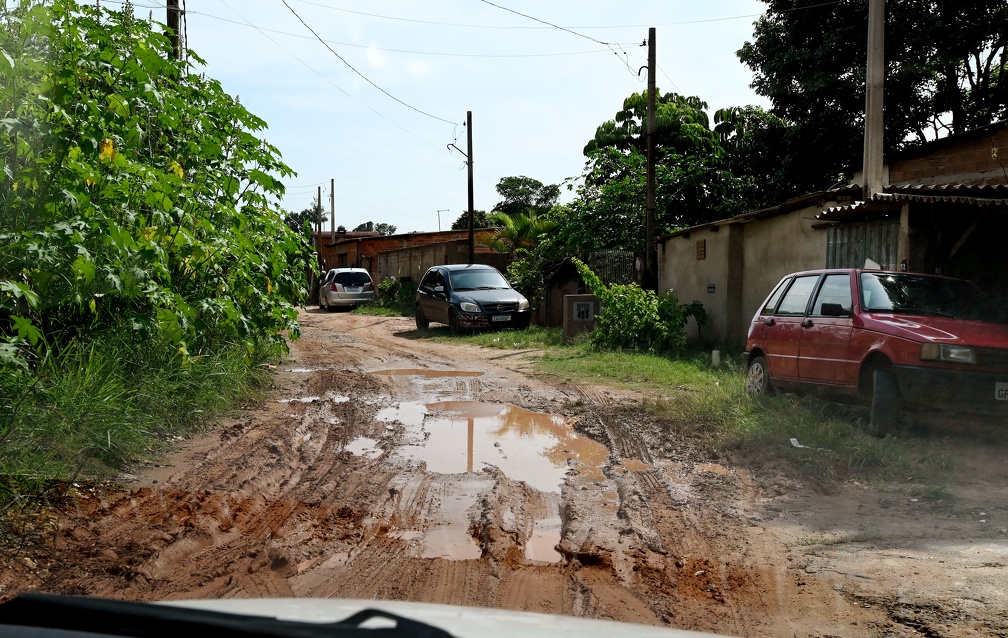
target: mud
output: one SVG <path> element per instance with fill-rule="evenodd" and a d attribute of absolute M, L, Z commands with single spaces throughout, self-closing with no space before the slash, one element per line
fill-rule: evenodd
<path fill-rule="evenodd" d="M 7 554 L 0 577 L 1 596 L 29 590 L 140 600 L 241 597 L 334 597 L 392 599 L 495 607 L 610 619 L 743 636 L 988 636 L 1008 633 L 1008 447 L 999 434 L 980 442 L 946 435 L 940 453 L 960 461 L 956 482 L 942 499 L 914 497 L 899 484 L 876 486 L 830 482 L 807 484 L 761 461 L 713 449 L 700 432 L 661 430 L 638 405 L 647 388 L 631 393 L 558 383 L 528 373 L 533 352 L 489 350 L 422 340 L 409 320 L 309 311 L 302 313 L 303 335 L 276 371 L 275 387 L 260 401 L 158 464 L 131 472 L 115 485 L 73 485 L 70 505 L 59 514 L 49 544 Z"/>

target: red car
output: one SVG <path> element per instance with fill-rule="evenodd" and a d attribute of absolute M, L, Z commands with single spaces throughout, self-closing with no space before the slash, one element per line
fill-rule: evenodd
<path fill-rule="evenodd" d="M 754 316 L 748 332 L 745 356 L 747 393 L 755 397 L 776 388 L 810 388 L 860 397 L 870 406 L 870 425 L 880 435 L 895 429 L 901 409 L 964 412 L 991 415 L 1008 422 L 1008 328 L 999 309 L 973 284 L 964 280 L 914 273 L 849 269 L 799 272 L 784 277 Z"/>

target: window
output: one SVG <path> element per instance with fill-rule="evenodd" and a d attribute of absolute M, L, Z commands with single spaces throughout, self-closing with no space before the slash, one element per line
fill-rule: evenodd
<path fill-rule="evenodd" d="M 768 315 L 773 313 L 780 299 L 790 280 L 789 279 L 781 282 L 767 301 L 761 312 L 761 315 Z"/>
<path fill-rule="evenodd" d="M 819 279 L 819 275 L 807 275 L 805 276 L 797 277 L 785 295 L 776 314 L 785 315 L 804 315 L 812 292 Z"/>
<path fill-rule="evenodd" d="M 834 274 L 827 275 L 818 294 L 812 310 L 811 314 L 815 316 L 823 316 L 822 308 L 824 303 L 839 304 L 842 309 L 849 313 L 852 309 L 852 296 L 850 286 L 850 276 L 847 274 Z"/>

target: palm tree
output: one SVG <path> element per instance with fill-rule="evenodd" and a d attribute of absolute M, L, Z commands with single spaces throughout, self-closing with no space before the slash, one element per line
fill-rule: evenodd
<path fill-rule="evenodd" d="M 488 215 L 487 219 L 494 227 L 480 232 L 476 237 L 476 242 L 502 253 L 513 254 L 518 249 L 532 250 L 537 245 L 542 237 L 553 231 L 556 227 L 556 221 L 540 215 L 532 208 L 528 208 L 523 214 L 512 215 L 502 212 L 495 212 Z"/>

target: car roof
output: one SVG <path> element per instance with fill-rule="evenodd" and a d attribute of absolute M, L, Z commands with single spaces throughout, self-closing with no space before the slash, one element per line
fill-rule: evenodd
<path fill-rule="evenodd" d="M 333 268 L 328 272 L 335 272 L 339 273 L 344 272 L 368 272 L 365 268 L 357 268 L 343 267 L 341 268 Z"/>
<path fill-rule="evenodd" d="M 435 266 L 435 268 L 442 268 L 451 271 L 457 271 L 470 269 L 475 270 L 498 270 L 492 266 L 484 264 L 447 264 L 445 265 Z"/>

